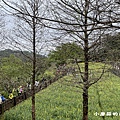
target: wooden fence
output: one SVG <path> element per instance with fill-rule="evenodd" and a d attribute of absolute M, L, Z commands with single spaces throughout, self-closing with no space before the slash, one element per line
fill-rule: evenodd
<path fill-rule="evenodd" d="M 30 90 L 28 91 L 27 91 L 23 93 L 19 96 L 13 97 L 13 99 L 9 99 L 4 102 L 1 104 L 0 105 L 0 116 L 2 114 L 7 110 L 8 110 L 13 107 L 20 103 L 28 98 L 32 96 L 32 91 Z M 64 75 L 60 76 L 62 75 L 58 76 L 55 77 L 55 78 L 51 80 L 47 80 L 43 82 L 42 80 L 37 88 L 36 86 L 35 88 L 35 93 L 36 93 L 44 89 L 50 85 L 51 84 L 58 80 L 59 78 L 63 76 Z"/>

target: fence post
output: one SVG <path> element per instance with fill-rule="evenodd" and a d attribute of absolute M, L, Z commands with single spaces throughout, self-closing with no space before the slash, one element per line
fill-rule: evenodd
<path fill-rule="evenodd" d="M 51 79 L 50 82 L 49 80 L 50 84 L 52 83 Z"/>
<path fill-rule="evenodd" d="M 26 100 L 27 99 L 26 92 L 24 92 L 24 96 Z"/>
<path fill-rule="evenodd" d="M 3 109 L 3 104 L 0 104 L 0 114 L 3 114 L 4 110 Z"/>
<path fill-rule="evenodd" d="M 47 86 L 47 82 L 45 82 L 45 89 Z"/>
<path fill-rule="evenodd" d="M 16 97 L 12 98 L 14 99 L 14 107 L 16 104 Z"/>

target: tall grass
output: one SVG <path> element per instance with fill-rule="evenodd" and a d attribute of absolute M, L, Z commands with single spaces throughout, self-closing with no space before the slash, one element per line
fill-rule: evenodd
<path fill-rule="evenodd" d="M 36 94 L 36 120 L 82 120 L 82 90 L 79 88 L 70 86 L 66 84 L 65 79 L 69 79 L 70 78 L 66 77 L 62 79 L 61 79 L 44 90 Z M 119 102 L 120 96 L 120 81 L 119 83 L 120 78 L 110 73 L 105 73 L 103 77 L 100 81 L 89 88 L 89 120 L 102 120 L 104 119 L 102 116 L 98 115 L 96 117 L 96 112 L 100 114 L 102 112 L 106 112 L 104 113 L 111 112 L 120 112 L 120 106 Z M 4 120 L 31 120 L 31 101 L 32 100 L 28 99 L 15 107 L 4 113 Z M 105 119 L 106 120 L 120 120 L 120 116 L 109 116 L 109 117 L 105 115 Z"/>

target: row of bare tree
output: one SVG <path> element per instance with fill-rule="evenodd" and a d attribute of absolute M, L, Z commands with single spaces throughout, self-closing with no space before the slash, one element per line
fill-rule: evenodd
<path fill-rule="evenodd" d="M 50 45 L 54 46 L 59 43 L 64 42 L 73 41 L 80 45 L 83 49 L 84 53 L 84 74 L 81 74 L 81 71 L 79 64 L 78 65 L 79 72 L 81 75 L 83 88 L 83 120 L 88 120 L 88 90 L 91 85 L 95 83 L 100 79 L 103 74 L 104 70 L 98 78 L 93 81 L 89 80 L 89 55 L 91 51 L 94 51 L 102 37 L 102 35 L 109 34 L 113 34 L 120 29 L 120 0 L 22 0 L 18 1 L 12 0 L 1 0 L 3 4 L 2 7 L 6 13 L 11 15 L 17 20 L 16 25 L 13 30 L 12 35 L 7 37 L 11 43 L 11 47 L 12 46 L 22 49 L 23 48 L 32 52 L 33 54 L 31 59 L 33 64 L 32 80 L 32 120 L 35 120 L 35 87 L 34 89 L 36 70 L 37 66 L 36 65 L 36 53 L 40 50 L 42 50 L 45 46 L 49 47 Z"/>

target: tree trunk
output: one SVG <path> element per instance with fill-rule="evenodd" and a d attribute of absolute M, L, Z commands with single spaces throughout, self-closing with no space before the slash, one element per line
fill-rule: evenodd
<path fill-rule="evenodd" d="M 35 83 L 35 71 L 36 61 L 35 48 L 35 39 L 33 39 L 33 69 L 32 82 L 32 120 L 35 120 L 35 85 L 34 87 Z M 35 37 L 35 36 L 34 35 L 34 37 Z"/>
<path fill-rule="evenodd" d="M 89 77 L 88 72 L 88 64 L 89 58 L 88 53 L 89 49 L 88 44 L 88 39 L 87 26 L 86 26 L 88 23 L 88 19 L 87 19 L 89 4 L 88 0 L 85 0 L 85 26 L 84 30 L 85 28 L 84 34 L 85 38 L 84 43 L 85 47 L 84 48 L 84 59 L 85 63 L 84 68 L 84 76 L 83 80 L 84 84 L 83 89 L 83 120 L 88 120 L 88 87 L 89 85 L 88 78 L 89 80 L 88 75 Z"/>
<path fill-rule="evenodd" d="M 88 58 L 89 60 L 88 53 L 88 44 L 87 31 L 85 35 L 86 36 L 85 45 L 84 54 L 85 60 L 84 73 L 83 83 L 84 82 L 83 86 L 84 84 L 83 89 L 83 120 L 88 120 L 88 91 L 89 81 L 88 83 L 89 78 L 88 69 L 89 71 L 88 66 Z"/>
<path fill-rule="evenodd" d="M 88 120 L 88 89 L 89 83 L 88 80 L 89 78 L 88 69 L 89 71 L 88 66 L 88 60 L 89 62 L 88 58 L 89 60 L 88 51 L 88 36 L 86 31 L 85 36 L 86 36 L 85 45 L 84 54 L 85 60 L 84 73 L 84 77 L 83 82 L 84 82 L 83 86 L 84 84 L 83 89 L 83 120 Z"/>
<path fill-rule="evenodd" d="M 33 46 L 33 70 L 32 83 L 32 120 L 35 120 L 35 85 L 34 87 L 35 83 L 35 69 L 36 63 L 35 50 L 35 41 L 32 43 L 34 43 Z"/>
<path fill-rule="evenodd" d="M 32 83 L 32 120 L 35 120 L 35 79 L 36 69 L 35 71 L 36 67 L 36 52 L 35 47 L 36 49 L 35 45 L 36 41 L 35 42 L 36 38 L 36 30 L 35 17 L 35 1 L 34 3 L 34 12 L 33 10 L 34 17 L 32 18 L 33 22 L 33 70 Z"/>
<path fill-rule="evenodd" d="M 83 93 L 83 120 L 88 120 L 88 85 L 89 87 L 88 78 L 88 43 L 86 40 L 86 48 L 84 52 L 85 56 L 85 70 L 84 77 L 83 82 L 84 80 Z"/>
<path fill-rule="evenodd" d="M 83 120 L 88 120 L 88 85 L 89 87 L 88 78 L 88 43 L 86 40 L 86 48 L 84 52 L 85 56 L 85 70 L 84 77 L 83 82 L 84 80 L 83 93 Z"/>
<path fill-rule="evenodd" d="M 88 120 L 88 89 L 85 88 L 83 91 L 83 120 Z"/>

